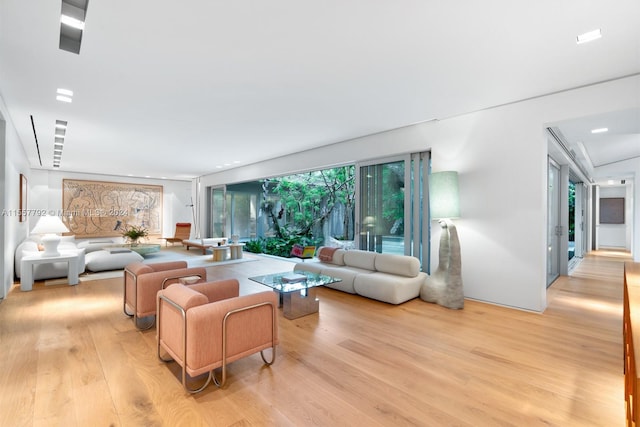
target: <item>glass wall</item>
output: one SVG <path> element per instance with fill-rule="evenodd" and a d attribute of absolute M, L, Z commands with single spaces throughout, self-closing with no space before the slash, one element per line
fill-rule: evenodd
<path fill-rule="evenodd" d="M 358 164 L 357 188 L 358 232 L 358 248 L 381 253 L 391 253 L 414 256 L 421 260 L 422 265 L 428 270 L 430 233 L 427 197 L 430 156 L 428 152 L 423 152 Z"/>

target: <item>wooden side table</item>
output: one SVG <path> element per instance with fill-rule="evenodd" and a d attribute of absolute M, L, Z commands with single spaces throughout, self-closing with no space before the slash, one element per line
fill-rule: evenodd
<path fill-rule="evenodd" d="M 219 246 L 211 246 L 211 247 L 213 254 L 213 261 L 218 262 L 226 260 L 227 251 L 229 251 L 230 247 L 226 245 L 221 245 Z"/>
<path fill-rule="evenodd" d="M 243 248 L 245 245 L 245 243 L 232 243 L 228 245 L 230 248 L 230 257 L 232 260 L 235 259 L 241 259 L 243 256 Z"/>

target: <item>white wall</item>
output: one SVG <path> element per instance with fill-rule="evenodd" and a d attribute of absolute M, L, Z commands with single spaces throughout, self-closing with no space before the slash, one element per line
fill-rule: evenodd
<path fill-rule="evenodd" d="M 459 172 L 462 219 L 456 220 L 462 249 L 462 265 L 465 296 L 483 301 L 535 311 L 543 311 L 546 307 L 546 196 L 547 142 L 544 129 L 546 123 L 638 106 L 637 89 L 640 85 L 640 77 L 636 76 L 451 118 L 428 122 L 348 141 L 202 177 L 199 200 L 204 200 L 205 187 L 253 180 L 402 153 L 432 150 L 433 171 L 455 170 Z M 439 229 L 436 225 L 432 239 L 433 260 L 437 259 Z M 200 217 L 204 218 L 204 204 L 200 203 Z"/>
<path fill-rule="evenodd" d="M 633 217 L 629 215 L 631 202 L 627 196 L 627 190 L 626 186 L 605 187 L 601 186 L 599 192 L 599 199 L 606 198 L 625 198 L 625 224 L 597 224 L 597 237 L 598 247 L 623 248 L 630 251 L 628 238 L 631 234 L 631 228 L 630 224 Z"/>
<path fill-rule="evenodd" d="M 30 209 L 46 211 L 51 210 L 58 211 L 62 210 L 62 179 L 94 180 L 99 181 L 134 183 L 163 186 L 163 232 L 161 237 L 173 236 L 176 222 L 193 222 L 191 208 L 187 206 L 190 202 L 191 192 L 191 183 L 186 181 L 143 179 L 129 177 L 105 175 L 74 173 L 60 171 L 33 170 L 31 172 L 29 187 L 31 195 L 28 208 Z M 34 228 L 38 217 L 29 217 L 29 230 Z"/>
<path fill-rule="evenodd" d="M 631 222 L 629 225 L 632 231 L 631 250 L 635 262 L 640 262 L 640 250 L 637 250 L 640 246 L 640 185 L 637 184 L 637 177 L 640 177 L 640 158 L 636 158 L 596 168 L 596 173 L 600 176 L 605 176 L 628 175 L 632 176 L 631 191 L 627 191 L 627 203 L 631 206 L 629 210 L 633 213 L 628 216 Z M 640 84 L 639 82 L 636 92 L 640 100 Z"/>
<path fill-rule="evenodd" d="M 12 213 L 19 209 L 19 196 L 20 174 L 24 174 L 29 180 L 29 169 L 27 156 L 19 139 L 2 98 L 0 96 L 0 149 L 2 153 L 0 157 L 0 163 L 3 169 L 0 178 L 2 182 L 0 193 L 1 195 L 3 216 L 0 226 L 0 234 L 3 243 L 0 255 L 0 261 L 2 265 L 3 279 L 0 288 L 0 298 L 5 298 L 13 284 L 14 270 L 14 254 L 16 246 L 27 236 L 27 222 L 19 222 L 19 218 Z"/>

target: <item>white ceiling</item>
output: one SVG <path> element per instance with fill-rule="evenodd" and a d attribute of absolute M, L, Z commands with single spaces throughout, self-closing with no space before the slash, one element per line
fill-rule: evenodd
<path fill-rule="evenodd" d="M 80 55 L 58 49 L 60 0 L 0 0 L 0 93 L 34 168 L 52 169 L 54 120 L 69 121 L 60 170 L 67 171 L 186 179 L 253 162 L 435 118 L 442 118 L 640 72 L 640 2 L 636 0 L 588 1 L 436 0 L 327 0 L 320 2 L 293 0 L 176 1 L 156 0 L 90 0 Z M 593 125 L 577 121 L 562 129 L 565 136 L 581 138 L 594 162 L 616 161 L 613 151 L 637 156 L 638 128 L 630 139 L 636 150 L 628 154 L 622 133 L 606 148 L 581 133 Z M 576 35 L 601 27 L 603 39 L 577 46 Z M 65 104 L 55 100 L 56 87 L 74 90 L 73 103 Z M 37 152 L 30 117 L 34 120 L 42 165 Z"/>
<path fill-rule="evenodd" d="M 602 183 L 619 178 L 629 178 L 629 174 L 623 173 L 616 176 L 604 176 L 597 173 L 594 168 L 611 165 L 621 161 L 637 158 L 640 158 L 640 109 L 630 109 L 632 110 L 615 111 L 595 116 L 582 117 L 557 123 L 554 127 L 559 129 L 568 147 L 574 154 L 574 158 L 591 176 L 595 182 Z M 591 132 L 597 129 L 607 129 L 607 132 Z"/>

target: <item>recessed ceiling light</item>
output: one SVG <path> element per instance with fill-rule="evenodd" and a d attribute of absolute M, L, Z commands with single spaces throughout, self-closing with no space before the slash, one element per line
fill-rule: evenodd
<path fill-rule="evenodd" d="M 56 120 L 56 125 L 54 126 L 58 129 L 66 129 L 67 127 L 67 123 L 66 121 Z"/>
<path fill-rule="evenodd" d="M 58 88 L 56 92 L 57 94 L 72 97 L 73 95 L 73 91 L 71 90 L 60 88 Z"/>
<path fill-rule="evenodd" d="M 598 128 L 596 129 L 591 130 L 591 131 L 592 134 L 603 133 L 608 131 L 608 128 Z"/>
<path fill-rule="evenodd" d="M 75 18 L 65 15 L 61 15 L 61 17 L 60 22 L 73 28 L 79 29 L 80 30 L 84 30 L 85 24 L 84 22 Z"/>
<path fill-rule="evenodd" d="M 577 36 L 576 40 L 577 44 L 587 43 L 588 42 L 593 41 L 602 37 L 601 30 L 599 29 L 595 29 L 597 30 L 590 31 Z"/>
<path fill-rule="evenodd" d="M 56 98 L 56 100 L 63 102 L 71 103 L 72 102 L 72 98 L 68 97 L 69 96 L 57 95 Z"/>

